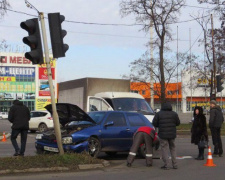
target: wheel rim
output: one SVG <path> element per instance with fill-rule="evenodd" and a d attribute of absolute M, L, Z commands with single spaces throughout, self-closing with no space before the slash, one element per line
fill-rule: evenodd
<path fill-rule="evenodd" d="M 39 128 L 40 133 L 41 132 L 43 132 L 47 129 L 46 125 L 42 124 L 41 124 Z"/>
<path fill-rule="evenodd" d="M 95 156 L 98 151 L 99 151 L 99 142 L 93 139 L 90 139 L 89 144 L 89 153 L 91 156 Z"/>

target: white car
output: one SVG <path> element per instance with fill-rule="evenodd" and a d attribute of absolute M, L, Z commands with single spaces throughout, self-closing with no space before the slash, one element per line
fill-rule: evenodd
<path fill-rule="evenodd" d="M 53 129 L 54 127 L 53 118 L 52 118 L 50 113 L 47 111 L 31 111 L 31 118 L 29 122 L 29 127 L 30 131 L 34 133 L 35 132 L 38 130 L 39 132 L 43 132 L 49 129 Z"/>
<path fill-rule="evenodd" d="M 0 112 L 0 119 L 8 119 L 8 112 Z"/>

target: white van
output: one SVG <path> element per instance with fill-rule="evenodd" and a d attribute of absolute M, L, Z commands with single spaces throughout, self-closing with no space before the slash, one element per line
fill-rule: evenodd
<path fill-rule="evenodd" d="M 149 120 L 151 123 L 152 121 L 155 113 L 154 112 L 150 106 L 146 101 L 143 96 L 140 95 L 140 94 L 128 92 L 101 92 L 103 93 L 98 93 L 93 96 L 88 96 L 87 108 L 87 112 L 94 111 L 106 111 L 111 110 L 120 111 L 124 111 L 137 112 L 141 113 L 146 116 Z"/>

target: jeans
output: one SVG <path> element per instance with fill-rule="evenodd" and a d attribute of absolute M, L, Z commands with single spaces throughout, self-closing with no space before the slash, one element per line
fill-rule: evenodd
<path fill-rule="evenodd" d="M 24 155 L 24 153 L 25 151 L 27 138 L 28 130 L 12 129 L 11 140 L 11 141 L 16 153 L 19 153 L 20 155 Z M 21 148 L 18 147 L 17 140 L 16 140 L 18 135 L 20 134 L 21 136 Z"/>
<path fill-rule="evenodd" d="M 221 128 L 220 128 L 212 127 L 214 128 L 210 128 L 212 136 L 212 139 L 214 147 L 214 154 L 219 154 L 219 155 L 223 154 L 222 142 L 220 132 L 221 132 Z"/>

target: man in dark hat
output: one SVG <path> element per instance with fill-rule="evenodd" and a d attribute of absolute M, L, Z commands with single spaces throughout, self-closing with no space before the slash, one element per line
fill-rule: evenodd
<path fill-rule="evenodd" d="M 214 146 L 214 151 L 213 156 L 215 157 L 220 156 L 218 157 L 222 157 L 223 151 L 221 137 L 220 132 L 221 134 L 221 127 L 224 120 L 223 114 L 221 109 L 220 107 L 215 100 L 211 100 L 210 103 L 210 114 L 209 123 L 209 127 L 211 131 L 213 144 Z"/>
<path fill-rule="evenodd" d="M 24 154 L 26 146 L 27 136 L 29 128 L 30 112 L 30 111 L 22 102 L 18 100 L 14 100 L 13 102 L 13 106 L 11 107 L 9 112 L 8 119 L 12 124 L 12 128 L 11 139 L 12 144 L 15 150 L 15 152 L 14 156 L 24 156 Z M 19 133 L 21 136 L 21 148 L 19 148 L 16 140 Z"/>

